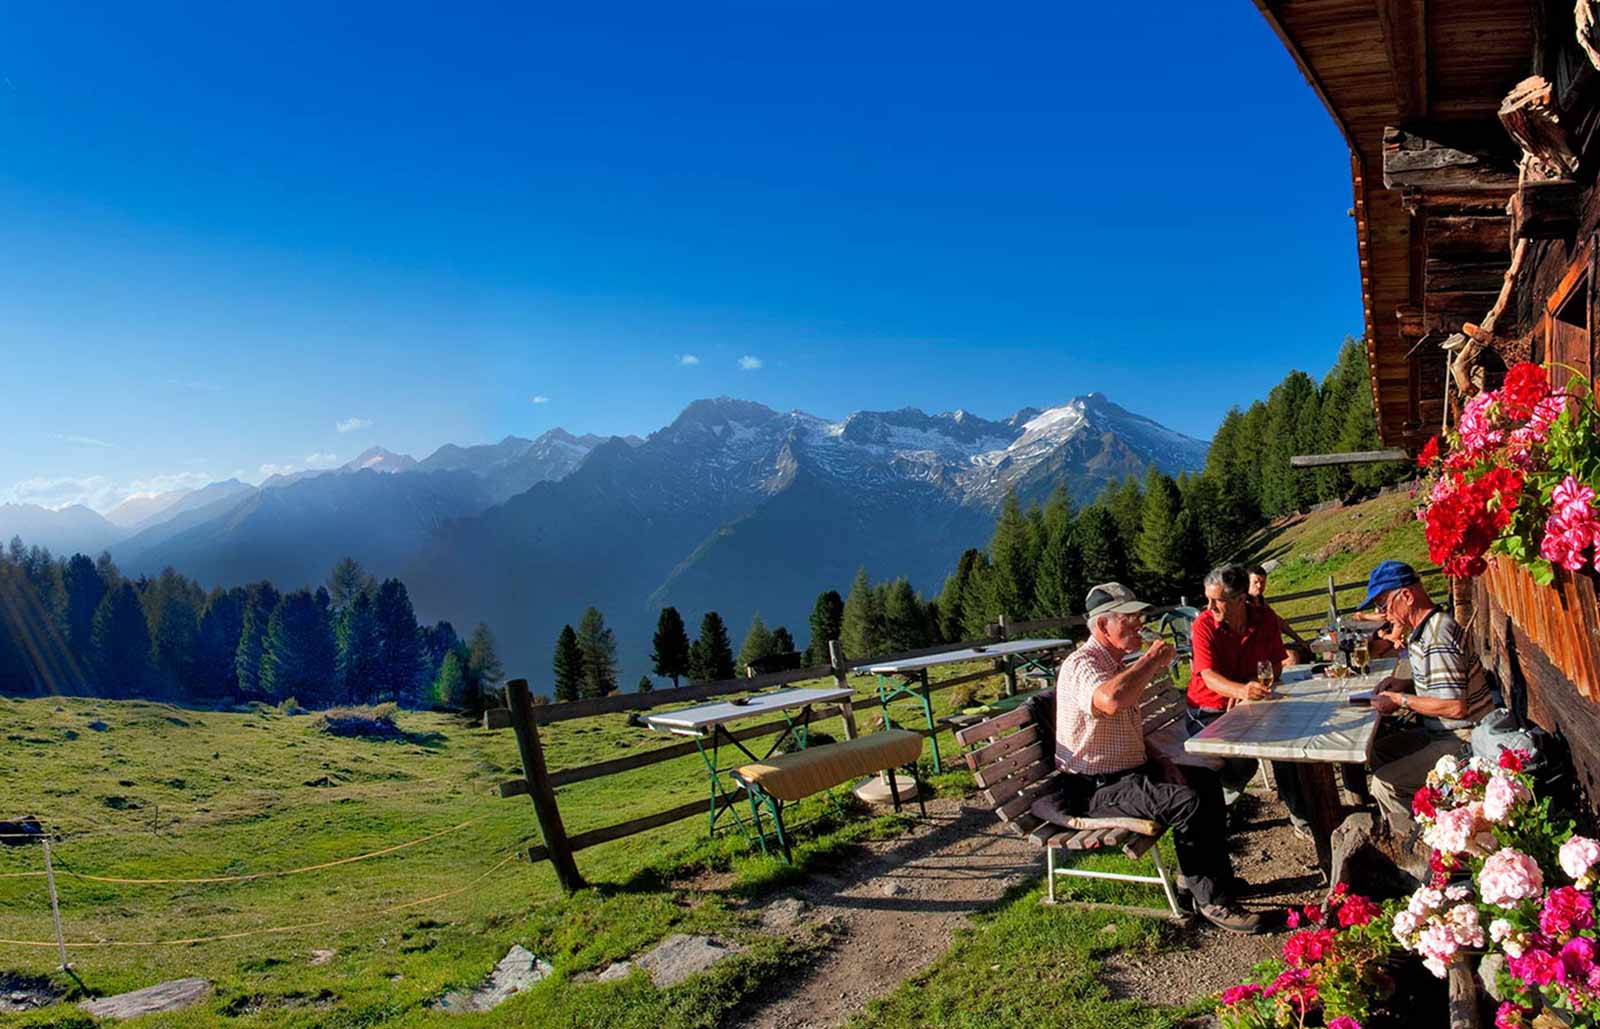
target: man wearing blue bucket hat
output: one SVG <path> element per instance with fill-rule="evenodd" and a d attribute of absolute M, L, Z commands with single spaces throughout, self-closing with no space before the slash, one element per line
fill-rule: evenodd
<path fill-rule="evenodd" d="M 1406 836 L 1412 831 L 1411 804 L 1414 793 L 1425 784 L 1427 775 L 1442 756 L 1462 756 L 1469 748 L 1471 728 L 1493 705 L 1481 668 L 1458 623 L 1433 602 L 1414 569 L 1401 561 L 1384 560 L 1370 574 L 1367 593 L 1357 610 L 1372 609 L 1392 623 L 1395 637 L 1404 640 L 1410 666 L 1410 680 L 1386 678 L 1373 698 L 1373 708 L 1386 717 L 1373 749 L 1371 793 L 1395 831 Z"/>

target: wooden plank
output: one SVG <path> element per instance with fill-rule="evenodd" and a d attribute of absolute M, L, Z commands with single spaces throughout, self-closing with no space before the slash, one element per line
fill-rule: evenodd
<path fill-rule="evenodd" d="M 1026 704 L 1022 704 L 1012 710 L 955 733 L 956 741 L 964 746 L 995 738 L 1007 730 L 1024 724 L 1030 721 L 1032 716 Z"/>
<path fill-rule="evenodd" d="M 1444 142 L 1430 136 L 1441 135 L 1435 127 L 1414 132 L 1388 125 L 1382 135 L 1382 173 L 1384 185 L 1392 190 L 1484 192 L 1508 195 L 1517 186 L 1518 176 L 1513 163 L 1490 149 L 1482 140 Z"/>
<path fill-rule="evenodd" d="M 1004 807 L 1017 795 L 1054 774 L 1055 769 L 1052 761 L 1038 761 L 1021 767 L 1017 775 L 1010 778 L 995 781 L 984 790 L 983 797 L 988 805 L 997 809 Z"/>
<path fill-rule="evenodd" d="M 1545 177 L 1566 177 L 1576 174 L 1579 162 L 1571 147 L 1566 128 L 1562 125 L 1552 85 L 1541 76 L 1535 75 L 1521 81 L 1506 95 L 1497 114 L 1505 129 L 1528 156 L 1534 160 Z"/>
<path fill-rule="evenodd" d="M 487 709 L 483 715 L 483 728 L 490 730 L 509 728 L 512 724 L 510 710 L 503 708 Z"/>
<path fill-rule="evenodd" d="M 1026 784 L 1020 792 L 1010 800 L 996 807 L 997 814 L 1002 821 L 1008 821 L 1028 811 L 1033 801 L 1056 786 L 1059 776 L 1052 770 L 1049 774 Z"/>
<path fill-rule="evenodd" d="M 1376 7 L 1389 67 L 1392 75 L 1400 120 L 1410 122 L 1427 118 L 1430 110 L 1426 13 L 1426 0 L 1377 0 Z"/>
<path fill-rule="evenodd" d="M 526 779 L 516 779 L 500 783 L 497 787 L 498 796 L 504 798 L 528 794 L 531 790 L 530 785 Z"/>
<path fill-rule="evenodd" d="M 1525 182 L 1512 199 L 1510 208 L 1513 234 L 1517 239 L 1572 239 L 1579 229 L 1582 187 L 1572 179 L 1550 180 L 1532 180 Z"/>
<path fill-rule="evenodd" d="M 1028 833 L 1026 838 L 1038 845 L 1045 846 L 1054 838 L 1060 835 L 1064 830 L 1052 823 L 1043 822 L 1037 827 Z"/>
<path fill-rule="evenodd" d="M 1290 456 L 1291 467 L 1318 467 L 1373 463 L 1384 463 L 1410 460 L 1409 453 L 1400 449 L 1385 449 L 1370 451 Z"/>
<path fill-rule="evenodd" d="M 692 817 L 707 817 L 708 801 L 703 797 L 666 810 L 609 826 L 590 830 L 571 837 L 570 843 L 573 850 L 580 850 L 627 837 Z M 734 792 L 731 803 L 742 803 L 746 798 L 745 791 L 741 788 Z"/>
<path fill-rule="evenodd" d="M 836 687 L 840 689 L 849 689 L 848 676 L 849 669 L 843 653 L 842 647 L 838 640 L 828 640 L 829 663 Z M 847 739 L 855 739 L 858 734 L 852 704 L 846 703 L 842 708 L 845 735 Z"/>
<path fill-rule="evenodd" d="M 544 844 L 563 890 L 571 894 L 585 887 L 585 883 L 577 868 L 552 787 L 547 774 L 530 692 L 526 679 L 514 679 L 506 682 L 505 691 L 526 779 Z"/>
<path fill-rule="evenodd" d="M 1041 738 L 1037 725 L 1029 724 L 1011 735 L 973 751 L 970 755 L 974 763 L 974 767 L 981 768 L 993 763 L 1005 755 L 1028 745 Z"/>
<path fill-rule="evenodd" d="M 986 788 L 990 787 L 1027 766 L 1044 758 L 1044 743 L 1040 741 L 1007 756 L 994 764 L 979 770 L 975 773 L 975 780 L 980 787 Z"/>

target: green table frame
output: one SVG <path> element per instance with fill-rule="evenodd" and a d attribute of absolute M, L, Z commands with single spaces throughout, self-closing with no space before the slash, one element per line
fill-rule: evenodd
<path fill-rule="evenodd" d="M 937 726 L 933 709 L 928 669 L 924 667 L 907 673 L 876 673 L 876 686 L 886 728 L 897 728 L 889 709 L 890 703 L 908 697 L 914 698 L 920 704 L 933 746 L 933 768 L 936 775 L 942 773 L 942 764 L 937 735 Z M 1014 694 L 1017 671 L 1032 668 L 1047 672 L 1052 671 L 1041 651 L 1034 656 L 1019 654 L 1004 655 L 1008 694 Z"/>
<path fill-rule="evenodd" d="M 724 811 L 729 813 L 748 842 L 753 842 L 750 829 L 738 809 L 738 790 L 725 788 L 722 777 L 737 768 L 740 764 L 720 765 L 720 750 L 724 744 L 732 746 L 751 762 L 763 761 L 773 756 L 787 740 L 793 739 L 799 749 L 805 749 L 809 741 L 809 726 L 813 705 L 807 704 L 800 708 L 797 716 L 791 716 L 790 709 L 784 709 L 782 713 L 786 725 L 763 756 L 758 757 L 720 723 L 711 726 L 710 731 L 692 734 L 695 747 L 707 769 L 710 793 L 708 835 L 715 835 L 719 818 Z"/>

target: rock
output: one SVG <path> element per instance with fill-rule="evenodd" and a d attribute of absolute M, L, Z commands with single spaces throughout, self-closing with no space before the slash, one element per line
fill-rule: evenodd
<path fill-rule="evenodd" d="M 811 906 L 803 899 L 795 897 L 787 897 L 774 902 L 766 907 L 761 918 L 762 928 L 768 931 L 782 931 L 793 927 L 800 922 Z"/>
<path fill-rule="evenodd" d="M 438 1002 L 437 1007 L 451 1013 L 481 1012 L 491 1010 L 512 996 L 541 981 L 552 973 L 552 966 L 536 957 L 520 945 L 513 945 L 489 976 L 478 988 L 470 992 L 454 991 L 448 993 Z"/>
<path fill-rule="evenodd" d="M 86 728 L 98 732 L 104 732 L 109 730 L 109 726 L 101 720 L 97 719 L 88 723 Z"/>
<path fill-rule="evenodd" d="M 907 888 L 901 883 L 893 879 L 885 879 L 880 886 L 880 892 L 883 896 L 890 897 L 902 896 L 907 893 Z"/>
<path fill-rule="evenodd" d="M 336 956 L 337 951 L 333 949 L 328 949 L 314 948 L 311 952 L 311 957 L 308 962 L 309 965 L 315 966 L 324 965 L 330 962 Z"/>
<path fill-rule="evenodd" d="M 606 982 L 621 980 L 630 975 L 634 967 L 632 962 L 626 960 L 613 963 L 597 976 L 597 981 Z"/>
<path fill-rule="evenodd" d="M 188 978 L 168 982 L 122 994 L 79 1003 L 78 1007 L 86 1013 L 98 1018 L 130 1018 L 157 1013 L 173 1012 L 185 1009 L 208 998 L 212 993 L 212 984 L 201 978 Z"/>
<path fill-rule="evenodd" d="M 1481 959 L 1478 971 L 1482 981 L 1484 992 L 1490 996 L 1496 1003 L 1504 1002 L 1507 998 L 1500 995 L 1497 981 L 1499 972 L 1505 969 L 1506 959 L 1504 955 L 1499 953 L 1488 953 Z"/>
<path fill-rule="evenodd" d="M 706 935 L 691 935 L 679 933 L 671 936 L 634 961 L 635 966 L 647 970 L 656 988 L 666 988 L 677 984 L 692 975 L 706 970 L 737 952 Z"/>
<path fill-rule="evenodd" d="M 1379 839 L 1375 817 L 1367 812 L 1358 812 L 1348 816 L 1335 830 L 1331 838 L 1332 860 L 1331 888 L 1342 882 L 1354 891 L 1380 901 L 1410 894 L 1419 883 L 1396 863 L 1392 842 Z M 1424 876 L 1426 860 L 1425 855 L 1422 859 Z"/>

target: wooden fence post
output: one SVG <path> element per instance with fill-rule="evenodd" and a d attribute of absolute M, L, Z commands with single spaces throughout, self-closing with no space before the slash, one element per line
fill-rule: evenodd
<path fill-rule="evenodd" d="M 836 686 L 841 689 L 850 689 L 847 678 L 848 668 L 839 640 L 829 640 L 828 645 L 829 660 Z M 846 739 L 854 739 L 858 736 L 853 707 L 853 698 L 848 698 L 840 703 Z"/>
<path fill-rule="evenodd" d="M 549 859 L 564 890 L 569 894 L 586 886 L 577 868 L 546 768 L 534 715 L 529 687 L 526 679 L 513 679 L 506 683 L 506 697 L 530 794 Z"/>
<path fill-rule="evenodd" d="M 1004 665 L 1005 683 L 1004 692 L 1005 696 L 1013 696 L 1017 691 L 1017 684 L 1016 663 L 1014 657 L 1008 655 L 1003 659 Z M 1003 613 L 999 616 L 998 627 L 998 637 L 1001 642 L 1008 640 L 1009 630 L 1009 620 L 1007 615 Z"/>

